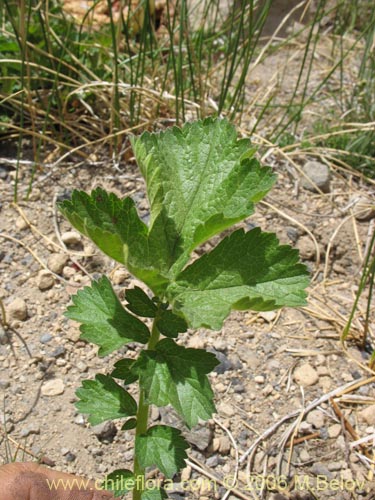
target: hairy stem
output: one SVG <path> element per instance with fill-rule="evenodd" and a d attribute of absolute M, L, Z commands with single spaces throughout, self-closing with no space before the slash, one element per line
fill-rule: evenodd
<path fill-rule="evenodd" d="M 136 419 L 137 419 L 136 432 L 135 438 L 140 435 L 145 433 L 148 427 L 149 405 L 144 402 L 145 397 L 144 390 L 140 386 L 138 408 Z M 135 455 L 134 462 L 134 468 L 135 486 L 133 490 L 133 500 L 140 500 L 144 489 L 143 487 L 145 483 L 145 470 L 139 463 L 137 458 Z M 154 349 L 159 340 L 160 334 L 156 326 L 157 316 L 154 320 L 151 332 L 151 336 L 148 345 L 148 349 L 150 350 Z"/>

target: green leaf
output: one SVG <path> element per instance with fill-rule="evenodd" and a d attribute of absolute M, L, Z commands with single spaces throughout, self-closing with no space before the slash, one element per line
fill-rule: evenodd
<path fill-rule="evenodd" d="M 116 295 L 108 279 L 104 276 L 97 281 L 94 281 L 90 287 L 86 287 L 71 298 L 74 305 L 67 307 L 66 317 L 81 323 L 80 329 L 82 333 L 81 338 L 88 341 L 99 345 L 99 356 L 104 356 L 130 342 L 134 342 L 147 343 L 149 336 L 149 331 L 143 323 L 124 309 Z"/>
<path fill-rule="evenodd" d="M 75 228 L 88 237 L 106 254 L 117 261 L 125 265 L 132 274 L 149 285 L 153 290 L 166 283 L 166 278 L 161 275 L 160 269 L 166 269 L 165 261 L 167 249 L 163 245 L 163 239 L 149 243 L 148 227 L 140 220 L 133 200 L 128 197 L 121 200 L 113 193 L 109 194 L 101 188 L 97 188 L 89 195 L 81 191 L 74 191 L 71 200 L 66 200 L 59 204 L 59 209 Z M 164 232 L 168 231 L 164 227 Z"/>
<path fill-rule="evenodd" d="M 112 371 L 111 376 L 115 378 L 124 380 L 126 385 L 128 385 L 136 381 L 138 378 L 137 374 L 132 373 L 131 369 L 135 361 L 129 358 L 125 358 L 119 361 L 114 364 L 115 369 Z"/>
<path fill-rule="evenodd" d="M 142 467 L 157 466 L 161 472 L 170 478 L 182 468 L 185 466 L 185 460 L 187 457 L 186 450 L 190 446 L 182 436 L 180 431 L 175 428 L 167 426 L 158 425 L 149 428 L 146 433 L 136 437 L 135 446 L 135 452 L 138 460 Z"/>
<path fill-rule="evenodd" d="M 163 488 L 152 488 L 154 489 L 149 489 L 143 492 L 141 496 L 141 500 L 164 500 L 168 498 L 167 494 Z"/>
<path fill-rule="evenodd" d="M 228 236 L 209 253 L 202 256 L 185 269 L 167 289 L 168 298 L 174 309 L 186 317 L 190 325 L 195 328 L 202 326 L 219 330 L 231 309 L 265 311 L 279 308 L 283 306 L 303 306 L 306 302 L 305 289 L 309 282 L 307 268 L 299 262 L 299 252 L 286 245 L 280 245 L 275 235 L 271 233 L 262 233 L 258 227 L 245 233 L 241 228 Z"/>
<path fill-rule="evenodd" d="M 216 409 L 213 403 L 213 394 L 206 374 L 210 373 L 219 362 L 213 354 L 201 349 L 187 348 L 180 346 L 170 339 L 163 339 L 156 345 L 155 350 L 143 350 L 132 368 L 133 373 L 139 374 L 141 386 L 145 391 L 147 402 L 159 406 L 172 405 L 185 421 L 189 427 L 196 425 L 199 419 L 208 420 Z"/>
<path fill-rule="evenodd" d="M 185 320 L 179 316 L 175 314 L 170 310 L 162 309 L 158 318 L 156 322 L 156 326 L 160 332 L 164 335 L 168 337 L 176 338 L 179 333 L 187 332 L 188 326 Z"/>
<path fill-rule="evenodd" d="M 135 287 L 132 289 L 127 289 L 125 293 L 125 297 L 128 302 L 126 306 L 130 311 L 139 316 L 143 317 L 147 317 L 154 318 L 157 312 L 157 306 L 140 287 Z"/>
<path fill-rule="evenodd" d="M 124 469 L 118 469 L 107 475 L 102 485 L 102 488 L 107 491 L 112 491 L 115 497 L 119 497 L 134 489 L 135 483 L 134 474 L 130 470 Z"/>
<path fill-rule="evenodd" d="M 84 380 L 81 387 L 75 393 L 80 400 L 75 404 L 78 410 L 83 413 L 89 415 L 88 421 L 93 425 L 97 425 L 107 420 L 132 416 L 136 414 L 137 409 L 137 405 L 133 397 L 125 390 L 113 380 L 109 375 L 97 374 L 94 380 Z"/>
<path fill-rule="evenodd" d="M 152 233 L 157 225 L 166 226 L 167 221 L 173 229 L 165 236 L 165 244 L 169 246 L 170 261 L 174 264 L 173 275 L 187 262 L 190 252 L 197 246 L 227 228 L 249 216 L 254 211 L 254 203 L 260 200 L 269 190 L 275 182 L 275 177 L 269 168 L 262 167 L 254 157 L 250 141 L 246 139 L 238 140 L 235 128 L 225 120 L 209 119 L 186 124 L 181 128 L 174 127 L 157 134 L 144 133 L 138 138 L 132 138 L 132 144 L 138 164 L 146 181 L 148 197 L 151 205 L 150 229 Z"/>
<path fill-rule="evenodd" d="M 136 418 L 130 418 L 125 422 L 121 428 L 121 430 L 131 430 L 135 428 L 137 424 L 137 422 Z"/>

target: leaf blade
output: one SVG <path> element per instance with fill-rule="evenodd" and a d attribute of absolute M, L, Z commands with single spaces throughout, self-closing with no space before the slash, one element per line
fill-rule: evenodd
<path fill-rule="evenodd" d="M 185 460 L 187 457 L 186 450 L 190 446 L 182 436 L 180 431 L 175 428 L 163 425 L 156 425 L 148 429 L 147 432 L 136 437 L 135 448 L 136 455 L 142 467 L 157 466 L 162 473 L 171 478 L 176 473 L 185 465 Z"/>
<path fill-rule="evenodd" d="M 107 420 L 132 416 L 136 414 L 137 408 L 137 404 L 133 397 L 119 385 L 108 375 L 97 374 L 94 380 L 84 380 L 81 387 L 75 393 L 80 400 L 75 404 L 78 410 L 85 414 L 89 415 L 88 421 L 93 425 L 97 425 Z"/>
<path fill-rule="evenodd" d="M 280 245 L 275 235 L 271 233 L 262 233 L 258 227 L 245 233 L 241 228 L 225 238 L 209 253 L 202 256 L 178 275 L 175 282 L 170 285 L 167 291 L 168 298 L 176 311 L 182 313 L 192 327 L 197 328 L 201 326 L 219 330 L 232 309 L 272 310 L 285 306 L 304 306 L 306 294 L 304 290 L 308 284 L 308 273 L 305 266 L 298 262 L 298 251 L 286 245 Z"/>
<path fill-rule="evenodd" d="M 68 318 L 80 322 L 81 338 L 88 341 L 99 345 L 99 356 L 105 356 L 129 342 L 139 342 L 144 344 L 148 341 L 150 334 L 146 326 L 138 319 L 126 311 L 121 304 L 114 291 L 108 278 L 104 276 L 98 280 L 91 283 L 91 287 L 85 287 L 72 297 L 73 305 L 69 306 L 65 314 Z"/>

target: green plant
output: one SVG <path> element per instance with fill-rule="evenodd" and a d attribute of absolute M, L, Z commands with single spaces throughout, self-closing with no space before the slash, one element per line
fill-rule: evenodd
<path fill-rule="evenodd" d="M 172 405 L 189 427 L 196 425 L 199 419 L 208 420 L 215 410 L 212 392 L 207 375 L 219 363 L 214 355 L 201 349 L 185 348 L 176 341 L 178 334 L 187 331 L 187 327 L 219 329 L 232 309 L 272 310 L 284 306 L 299 306 L 305 303 L 305 288 L 308 283 L 306 267 L 298 262 L 298 251 L 279 243 L 274 234 L 261 232 L 258 227 L 247 232 L 240 228 L 225 236 L 210 252 L 198 257 L 192 252 L 201 244 L 252 214 L 255 205 L 271 188 L 275 181 L 271 168 L 260 166 L 248 139 L 238 140 L 234 128 L 225 120 L 207 119 L 155 134 L 145 133 L 131 141 L 138 164 L 146 183 L 150 209 L 150 221 L 147 227 L 139 217 L 134 201 L 129 197 L 121 199 L 98 188 L 89 195 L 80 191 L 73 192 L 71 200 L 61 202 L 60 209 L 74 227 L 90 238 L 102 251 L 125 266 L 136 277 L 149 287 L 152 298 L 139 287 L 125 290 L 126 308 L 122 306 L 106 276 L 77 293 L 67 311 L 68 317 L 81 323 L 82 338 L 99 346 L 99 356 L 105 356 L 130 342 L 147 345 L 135 359 L 125 358 L 117 362 L 111 374 L 98 374 L 94 380 L 86 380 L 77 392 L 79 410 L 89 415 L 89 422 L 95 424 L 112 419 L 127 418 L 123 429 L 135 429 L 135 450 L 134 471 L 120 470 L 108 476 L 107 482 L 120 495 L 128 489 L 133 489 L 133 500 L 166 498 L 165 490 L 143 490 L 145 467 L 156 466 L 169 479 L 184 466 L 188 444 L 177 429 L 164 425 L 148 426 L 149 404 L 160 406 Z M 136 382 L 140 385 L 138 405 L 126 387 Z M 152 319 L 151 330 L 139 317 Z M 118 384 L 114 379 L 124 380 L 125 387 Z"/>

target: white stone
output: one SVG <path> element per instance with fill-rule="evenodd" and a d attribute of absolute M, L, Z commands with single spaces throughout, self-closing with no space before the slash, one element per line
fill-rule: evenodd
<path fill-rule="evenodd" d="M 42 385 L 41 390 L 42 395 L 47 396 L 54 396 L 59 395 L 63 393 L 65 389 L 64 383 L 62 379 L 53 379 L 46 382 Z"/>
<path fill-rule="evenodd" d="M 74 231 L 66 231 L 68 232 L 64 232 L 61 237 L 63 242 L 67 245 L 76 245 L 80 243 L 81 241 L 81 236 L 78 232 Z"/>
<path fill-rule="evenodd" d="M 119 285 L 123 283 L 129 276 L 129 275 L 126 269 L 124 268 L 119 268 L 114 271 L 112 276 L 112 280 L 115 285 Z"/>
<path fill-rule="evenodd" d="M 308 161 L 304 166 L 302 170 L 304 174 L 301 178 L 301 185 L 306 189 L 314 192 L 318 192 L 315 186 L 316 186 L 323 192 L 329 192 L 330 188 L 330 171 L 327 165 L 316 161 Z"/>
<path fill-rule="evenodd" d="M 317 372 L 309 363 L 305 363 L 297 368 L 294 372 L 294 378 L 297 384 L 304 386 L 309 386 L 313 385 L 318 381 L 319 377 Z"/>

